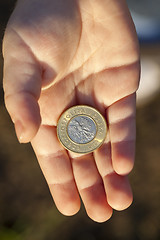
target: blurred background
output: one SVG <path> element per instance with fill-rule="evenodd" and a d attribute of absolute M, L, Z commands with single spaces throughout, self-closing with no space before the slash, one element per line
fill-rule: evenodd
<path fill-rule="evenodd" d="M 137 140 L 136 161 L 134 169 L 130 175 L 130 179 L 134 194 L 134 201 L 131 207 L 125 211 L 119 212 L 115 211 L 112 217 L 108 222 L 100 224 L 94 222 L 88 218 L 84 210 L 83 205 L 78 215 L 71 217 L 65 217 L 60 214 L 54 205 L 47 186 L 31 147 L 29 144 L 21 145 L 17 141 L 12 123 L 4 106 L 2 84 L 2 67 L 3 65 L 2 54 L 0 54 L 0 239 L 5 240 L 95 240 L 113 239 L 124 240 L 160 240 L 160 166 L 159 162 L 160 158 L 160 58 L 160 0 L 127 0 L 136 27 L 140 42 L 142 65 L 142 72 L 140 88 L 138 92 L 137 115 Z M 2 39 L 7 21 L 14 7 L 15 0 L 0 0 L 0 39 Z"/>

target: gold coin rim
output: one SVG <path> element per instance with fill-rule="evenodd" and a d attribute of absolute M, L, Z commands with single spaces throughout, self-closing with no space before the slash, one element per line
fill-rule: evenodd
<path fill-rule="evenodd" d="M 102 114 L 96 109 L 90 106 L 86 105 L 78 105 L 76 106 L 72 106 L 62 113 L 58 121 L 57 128 L 57 136 L 60 142 L 64 148 L 70 151 L 81 154 L 91 153 L 92 152 L 101 146 L 105 140 L 107 133 L 107 126 L 106 121 Z M 67 127 L 72 118 L 73 118 L 79 115 L 83 116 L 81 115 L 87 116 L 92 119 L 95 122 L 97 129 L 95 137 L 89 142 L 84 144 L 74 143 L 76 142 L 72 141 L 68 135 Z M 82 113 L 72 113 L 73 110 L 83 110 Z M 89 113 L 83 113 L 89 110 L 95 114 L 98 114 L 96 115 L 94 116 Z M 103 125 L 103 129 L 102 129 L 98 126 L 99 120 L 101 125 Z M 98 115 L 99 119 L 97 122 L 95 118 L 95 116 L 98 117 L 97 116 L 97 115 Z M 63 127 L 63 134 L 61 134 L 60 127 L 62 128 Z M 72 116 L 66 120 L 66 119 L 69 114 Z M 65 123 L 64 126 L 63 125 L 63 119 Z M 100 138 L 97 137 L 98 133 L 100 137 Z M 66 145 L 68 144 L 64 141 L 66 141 L 70 144 Z M 94 146 L 91 145 L 94 143 Z M 102 131 L 101 133 L 100 128 Z M 66 114 L 66 118 L 65 116 Z"/>

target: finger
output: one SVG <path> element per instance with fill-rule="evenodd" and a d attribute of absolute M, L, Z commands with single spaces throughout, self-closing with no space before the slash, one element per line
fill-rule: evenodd
<path fill-rule="evenodd" d="M 106 175 L 104 178 L 104 184 L 107 196 L 107 200 L 110 206 L 114 209 L 119 210 L 123 210 L 129 207 L 131 204 L 133 200 L 133 197 L 131 189 L 127 176 L 121 176 L 115 173 L 111 173 L 113 174 Z"/>
<path fill-rule="evenodd" d="M 8 29 L 5 35 L 3 44 L 4 66 L 4 83 L 5 101 L 6 107 L 15 125 L 17 136 L 20 142 L 27 142 L 31 140 L 35 135 L 40 125 L 41 119 L 40 114 L 39 107 L 37 102 L 40 94 L 41 88 L 41 69 L 38 64 L 30 49 L 21 38 L 14 30 Z"/>
<path fill-rule="evenodd" d="M 73 171 L 76 183 L 87 213 L 90 218 L 97 222 L 103 222 L 107 220 L 111 217 L 112 213 L 112 208 L 108 205 L 104 188 L 102 180 L 98 172 L 95 164 L 94 159 L 92 154 L 82 155 L 75 155 L 74 153 L 70 153 L 70 155 L 72 159 L 72 163 Z"/>
<path fill-rule="evenodd" d="M 108 202 L 111 207 L 117 210 L 122 210 L 128 207 L 132 202 L 132 194 L 128 180 L 126 177 L 122 177 L 118 175 L 115 173 L 112 165 L 111 152 L 111 145 L 108 138 L 106 140 L 102 146 L 94 152 L 94 154 L 97 166 L 100 173 L 103 179 L 104 184 Z M 108 137 L 109 139 L 109 134 Z"/>
<path fill-rule="evenodd" d="M 111 153 L 111 144 L 109 138 L 109 131 L 107 134 L 107 137 L 101 147 L 95 150 L 94 152 L 94 156 L 98 170 L 100 174 L 102 177 L 103 178 L 107 175 L 113 173 L 114 171 L 112 164 Z"/>
<path fill-rule="evenodd" d="M 80 205 L 80 201 L 79 196 L 74 179 L 72 171 L 71 163 L 67 153 L 57 139 L 56 132 L 56 128 L 47 126 L 41 126 L 37 134 L 33 140 L 32 143 L 35 152 L 42 170 L 50 189 L 52 195 L 56 205 L 60 212 L 66 215 L 72 215 L 79 211 Z"/>
<path fill-rule="evenodd" d="M 129 96 L 124 98 L 110 106 L 107 110 L 107 114 L 109 125 L 109 131 L 111 143 L 111 147 L 112 151 L 111 150 L 112 161 L 113 167 L 116 172 L 121 175 L 125 175 L 129 173 L 132 169 L 134 164 L 135 150 L 135 141 L 136 135 L 135 120 L 136 98 L 135 94 L 133 94 Z"/>

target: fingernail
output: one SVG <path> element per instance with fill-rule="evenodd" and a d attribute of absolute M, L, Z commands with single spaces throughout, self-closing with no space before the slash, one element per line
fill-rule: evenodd
<path fill-rule="evenodd" d="M 17 137 L 19 142 L 22 143 L 23 141 L 24 128 L 21 122 L 20 121 L 16 121 L 15 124 L 15 129 Z"/>

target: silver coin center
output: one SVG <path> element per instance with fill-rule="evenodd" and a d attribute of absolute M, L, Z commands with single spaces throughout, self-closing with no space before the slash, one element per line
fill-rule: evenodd
<path fill-rule="evenodd" d="M 96 125 L 94 121 L 89 117 L 87 116 L 83 116 L 79 115 L 71 119 L 68 125 L 67 132 L 68 130 L 68 134 L 70 138 L 70 139 L 76 143 L 80 144 L 84 144 L 89 142 L 93 140 L 95 138 L 97 129 L 96 130 Z"/>

